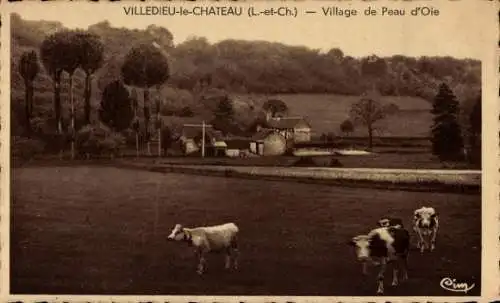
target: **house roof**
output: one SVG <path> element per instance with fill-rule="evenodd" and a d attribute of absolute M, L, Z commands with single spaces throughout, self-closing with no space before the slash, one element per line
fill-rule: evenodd
<path fill-rule="evenodd" d="M 190 124 L 186 125 L 183 125 L 182 130 L 182 135 L 187 138 L 189 139 L 193 139 L 198 136 L 202 136 L 202 126 L 201 124 L 197 125 Z M 206 125 L 205 127 L 206 135 L 213 138 L 217 141 L 223 141 L 223 137 L 222 132 L 216 130 L 211 126 Z"/>
<path fill-rule="evenodd" d="M 268 121 L 267 122 L 267 127 L 277 129 L 291 129 L 297 127 L 295 126 L 301 122 L 302 122 L 309 126 L 310 127 L 306 120 L 302 117 L 281 117 L 277 118 L 272 118 Z"/>
<path fill-rule="evenodd" d="M 218 130 L 213 130 L 212 133 L 213 138 L 217 141 L 224 141 L 224 137 L 222 132 Z"/>
<path fill-rule="evenodd" d="M 199 126 L 189 124 L 191 125 L 183 125 L 182 130 L 182 135 L 186 137 L 191 139 L 195 137 L 200 135 L 202 132 L 202 128 L 201 123 Z M 212 126 L 205 126 L 205 129 L 207 133 L 210 132 L 214 131 L 213 130 Z"/>
<path fill-rule="evenodd" d="M 216 142 L 215 142 L 213 146 L 216 147 L 227 147 L 227 144 L 223 141 L 218 141 Z"/>

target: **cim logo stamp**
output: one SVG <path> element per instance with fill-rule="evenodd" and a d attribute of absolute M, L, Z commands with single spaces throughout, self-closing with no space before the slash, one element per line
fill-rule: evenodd
<path fill-rule="evenodd" d="M 475 287 L 475 284 L 468 285 L 468 283 L 462 282 L 457 282 L 456 279 L 452 279 L 448 277 L 444 277 L 440 282 L 440 285 L 443 289 L 454 292 L 462 292 L 466 293 Z"/>

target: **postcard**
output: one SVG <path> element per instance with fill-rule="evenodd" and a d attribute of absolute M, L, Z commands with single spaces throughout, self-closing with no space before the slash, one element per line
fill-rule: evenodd
<path fill-rule="evenodd" d="M 499 165 L 498 13 L 500 8 L 497 1 L 119 1 L 115 2 L 65 1 L 1 2 L 1 160 L 1 260 L 2 302 L 96 302 L 490 302 L 500 298 Z"/>

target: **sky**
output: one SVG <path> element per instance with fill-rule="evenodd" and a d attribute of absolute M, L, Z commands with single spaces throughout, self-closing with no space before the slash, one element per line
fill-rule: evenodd
<path fill-rule="evenodd" d="M 389 56 L 397 54 L 412 56 L 447 56 L 479 59 L 483 58 L 485 47 L 497 47 L 496 27 L 496 11 L 492 2 L 484 1 L 422 1 L 406 2 L 390 0 L 373 2 L 355 1 L 346 2 L 332 1 L 306 1 L 286 2 L 278 1 L 245 3 L 231 2 L 212 3 L 213 6 L 242 6 L 246 15 L 238 17 L 134 16 L 125 15 L 123 6 L 181 6 L 186 7 L 200 5 L 200 3 L 152 2 L 140 3 L 133 1 L 122 3 L 70 3 L 56 3 L 38 2 L 27 5 L 8 5 L 10 11 L 16 11 L 23 19 L 59 21 L 69 28 L 86 28 L 90 25 L 107 20 L 115 27 L 121 27 L 143 29 L 152 24 L 167 28 L 173 35 L 175 44 L 181 43 L 191 36 L 204 36 L 212 43 L 227 39 L 260 40 L 279 42 L 290 45 L 303 45 L 324 51 L 338 47 L 347 55 L 358 57 L 374 54 L 381 56 Z M 246 8 L 252 5 L 258 10 L 281 6 L 296 7 L 298 11 L 313 10 L 321 12 L 315 15 L 302 15 L 296 18 L 286 17 L 265 17 L 249 18 L 246 14 Z M 363 11 L 370 6 L 380 12 L 384 6 L 388 8 L 405 9 L 407 16 L 363 16 Z M 348 18 L 339 16 L 322 16 L 321 7 L 336 7 L 340 9 L 356 9 L 360 15 Z M 425 6 L 439 10 L 439 16 L 408 16 L 412 8 Z"/>

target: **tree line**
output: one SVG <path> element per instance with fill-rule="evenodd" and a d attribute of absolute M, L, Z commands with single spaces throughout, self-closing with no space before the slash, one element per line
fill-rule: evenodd
<path fill-rule="evenodd" d="M 88 32 L 98 35 L 103 41 L 106 55 L 104 63 L 97 76 L 101 89 L 108 83 L 119 77 L 122 62 L 131 45 L 146 43 L 157 40 L 168 53 L 171 65 L 171 75 L 168 84 L 182 90 L 192 91 L 205 83 L 232 93 L 282 94 L 287 93 L 330 93 L 346 95 L 360 95 L 366 91 L 372 80 L 365 77 L 362 70 L 364 61 L 380 59 L 376 55 L 357 58 L 350 56 L 337 47 L 324 51 L 303 46 L 292 46 L 274 42 L 228 39 L 212 44 L 204 37 L 192 37 L 174 46 L 174 35 L 167 29 L 153 25 L 143 30 L 135 30 L 111 27 L 108 22 L 102 22 L 89 27 Z M 440 83 L 446 82 L 461 101 L 471 103 L 481 84 L 481 64 L 478 60 L 426 56 L 417 58 L 398 55 L 381 58 L 388 64 L 377 80 L 380 93 L 385 96 L 396 95 L 422 97 L 431 101 L 437 92 Z M 37 24 L 24 23 L 17 15 L 17 21 L 11 23 L 17 27 L 13 37 L 20 43 L 36 47 L 45 33 L 37 28 Z M 50 25 L 43 23 L 39 28 L 63 27 L 59 24 Z M 123 41 L 128 41 L 127 45 L 123 45 Z"/>
<path fill-rule="evenodd" d="M 60 30 L 45 37 L 40 43 L 38 52 L 44 69 L 40 68 L 36 50 L 27 51 L 21 55 L 17 66 L 25 87 L 25 105 L 26 127 L 28 135 L 31 131 L 30 121 L 33 117 L 34 79 L 43 70 L 50 76 L 52 84 L 54 121 L 52 126 L 59 137 L 70 142 L 73 156 L 75 149 L 74 145 L 77 131 L 96 131 L 91 127 L 82 127 L 91 123 L 92 103 L 92 79 L 106 83 L 100 90 L 100 105 L 97 113 L 100 120 L 115 131 L 134 130 L 136 147 L 140 141 L 149 142 L 154 131 L 158 131 L 158 138 L 170 142 L 171 132 L 163 126 L 161 116 L 164 111 L 161 93 L 150 99 L 151 91 L 160 92 L 165 85 L 190 92 L 199 101 L 205 97 L 202 92 L 212 87 L 226 93 L 218 98 L 213 114 L 213 124 L 227 133 L 239 131 L 229 97 L 231 93 L 260 93 L 329 92 L 360 95 L 362 99 L 351 108 L 351 120 L 344 121 L 340 127 L 343 133 L 351 133 L 356 121 L 367 127 L 369 139 L 373 136 L 372 125 L 395 109 L 381 107 L 377 100 L 379 95 L 420 95 L 431 101 L 441 92 L 443 83 L 453 92 L 458 93 L 462 102 L 455 107 L 463 108 L 468 101 L 470 115 L 477 114 L 477 97 L 480 86 L 480 63 L 474 60 L 459 60 L 447 57 L 433 57 L 411 58 L 400 56 L 384 58 L 369 56 L 358 59 L 345 55 L 338 47 L 324 53 L 304 47 L 295 47 L 272 42 L 228 40 L 212 44 L 203 38 L 192 38 L 176 46 L 172 44 L 173 36 L 166 29 L 154 27 L 147 29 L 147 34 L 159 39 L 161 46 L 152 39 L 137 39 L 142 32 L 123 29 L 113 29 L 102 23 L 87 30 Z M 77 124 L 74 102 L 73 81 L 78 78 L 77 71 L 83 72 L 84 87 L 83 92 L 84 107 Z M 70 124 L 65 125 L 62 113 L 61 84 L 67 78 L 69 85 L 68 97 Z M 280 104 L 271 99 L 262 106 L 264 111 L 280 111 Z M 135 43 L 121 56 L 119 46 L 129 35 Z M 139 110 L 138 91 L 142 91 L 143 108 Z M 184 107 L 183 112 L 188 116 L 194 115 L 193 109 Z M 153 123 L 151 123 L 151 106 L 154 110 Z M 170 138 L 161 134 L 163 130 Z"/>
<path fill-rule="evenodd" d="M 460 60 L 450 57 L 425 57 L 416 58 L 397 55 L 382 58 L 374 55 L 358 58 L 347 55 L 338 47 L 325 52 L 303 46 L 290 46 L 275 42 L 226 40 L 212 44 L 205 39 L 194 37 L 172 48 L 171 53 L 180 71 L 172 75 L 172 83 L 181 88 L 192 89 L 202 79 L 208 79 L 213 85 L 230 91 L 272 94 L 295 93 L 332 93 L 346 95 L 361 95 L 372 85 L 373 79 L 366 78 L 363 70 L 365 61 L 377 61 L 382 60 L 387 63 L 374 68 L 383 68 L 376 81 L 381 94 L 386 96 L 397 95 L 422 97 L 430 101 L 434 96 L 441 82 L 448 82 L 453 89 L 458 91 L 467 98 L 475 94 L 480 85 L 480 61 L 468 59 Z"/>
<path fill-rule="evenodd" d="M 53 85 L 53 109 L 55 120 L 53 127 L 60 140 L 68 139 L 71 146 L 71 157 L 75 158 L 75 144 L 77 136 L 77 130 L 75 122 L 76 117 L 73 88 L 73 76 L 78 68 L 85 73 L 84 105 L 83 122 L 85 126 L 91 124 L 91 79 L 93 74 L 102 67 L 104 46 L 100 39 L 97 35 L 81 30 L 63 30 L 52 34 L 46 37 L 41 44 L 39 52 L 41 61 L 44 69 L 51 77 Z M 156 44 L 141 44 L 134 47 L 129 51 L 122 65 L 120 78 L 108 84 L 103 92 L 98 118 L 115 131 L 122 131 L 132 127 L 138 134 L 139 130 L 139 121 L 137 104 L 124 86 L 127 85 L 136 89 L 142 89 L 144 97 L 143 121 L 144 133 L 147 138 L 150 134 L 150 115 L 149 92 L 152 86 L 161 86 L 169 78 L 169 67 L 167 58 Z M 25 83 L 25 109 L 26 135 L 31 137 L 31 122 L 33 110 L 34 81 L 40 70 L 39 62 L 37 53 L 33 50 L 22 54 L 19 64 L 19 72 Z M 69 116 L 70 124 L 68 128 L 63 126 L 62 112 L 61 83 L 66 78 L 69 84 L 69 101 L 70 109 Z M 154 127 L 160 131 L 161 125 L 159 99 L 156 103 L 156 123 Z M 93 130 L 92 126 L 81 129 Z"/>

